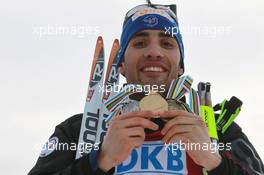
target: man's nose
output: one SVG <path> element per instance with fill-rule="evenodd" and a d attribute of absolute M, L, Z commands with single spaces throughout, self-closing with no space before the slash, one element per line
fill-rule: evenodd
<path fill-rule="evenodd" d="M 162 52 L 162 48 L 157 44 L 151 44 L 146 48 L 146 52 L 144 53 L 144 57 L 150 59 L 160 59 L 164 57 L 164 54 Z"/>

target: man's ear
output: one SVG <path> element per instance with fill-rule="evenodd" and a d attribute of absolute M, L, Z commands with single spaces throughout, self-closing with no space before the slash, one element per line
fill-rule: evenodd
<path fill-rule="evenodd" d="M 183 73 L 183 67 L 182 69 L 180 65 L 178 71 L 178 76 L 179 76 L 183 75 L 184 71 Z"/>
<path fill-rule="evenodd" d="M 119 69 L 119 73 L 120 73 L 125 77 L 126 72 L 125 65 L 124 61 L 122 61 L 118 69 Z"/>

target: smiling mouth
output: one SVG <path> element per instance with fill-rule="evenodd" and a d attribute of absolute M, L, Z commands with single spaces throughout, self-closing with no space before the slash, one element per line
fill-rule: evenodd
<path fill-rule="evenodd" d="M 156 73 L 168 72 L 168 66 L 166 64 L 158 62 L 154 62 L 152 61 L 150 62 L 146 62 L 140 65 L 142 66 L 139 67 L 139 71 L 144 72 L 158 72 Z"/>
<path fill-rule="evenodd" d="M 147 66 L 149 67 L 145 67 L 139 70 L 142 72 L 166 72 L 167 70 L 162 67 L 154 66 Z"/>
<path fill-rule="evenodd" d="M 154 61 L 145 61 L 147 62 L 140 63 L 139 66 L 138 71 L 139 69 L 139 78 L 141 82 L 152 84 L 154 83 L 157 84 L 157 83 L 159 84 L 167 79 L 169 75 L 170 69 L 169 65 L 166 64 L 166 63 Z"/>

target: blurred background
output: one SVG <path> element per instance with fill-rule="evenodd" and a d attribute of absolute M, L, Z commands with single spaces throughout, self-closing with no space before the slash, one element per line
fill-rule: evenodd
<path fill-rule="evenodd" d="M 83 112 L 94 49 L 97 36 L 102 35 L 104 39 L 106 55 L 107 60 L 114 39 L 119 38 L 125 13 L 134 6 L 146 2 L 142 0 L 113 0 L 109 1 L 103 0 L 96 1 L 86 0 L 48 0 L 44 1 L 36 0 L 10 0 L 0 2 L 0 80 L 1 140 L 0 151 L 0 174 L 12 175 L 27 174 L 36 162 L 42 146 L 53 132 L 56 125 L 75 114 Z M 195 85 L 200 81 L 208 81 L 212 83 L 212 94 L 213 104 L 218 103 L 234 95 L 240 98 L 244 103 L 241 112 L 236 121 L 243 129 L 257 150 L 262 159 L 264 158 L 263 139 L 264 116 L 263 103 L 264 96 L 262 90 L 264 85 L 263 78 L 264 70 L 263 66 L 264 48 L 264 21 L 260 19 L 264 16 L 264 0 L 235 0 L 231 1 L 225 0 L 202 0 L 198 1 L 192 0 L 153 0 L 153 3 L 177 3 L 179 23 L 182 30 L 185 47 L 185 73 L 194 77 Z"/>

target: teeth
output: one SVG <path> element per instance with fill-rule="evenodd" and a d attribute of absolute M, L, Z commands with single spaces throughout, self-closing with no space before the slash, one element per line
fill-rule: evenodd
<path fill-rule="evenodd" d="M 143 69 L 143 71 L 148 72 L 148 71 L 153 72 L 163 72 L 163 68 L 159 67 L 147 67 Z"/>

